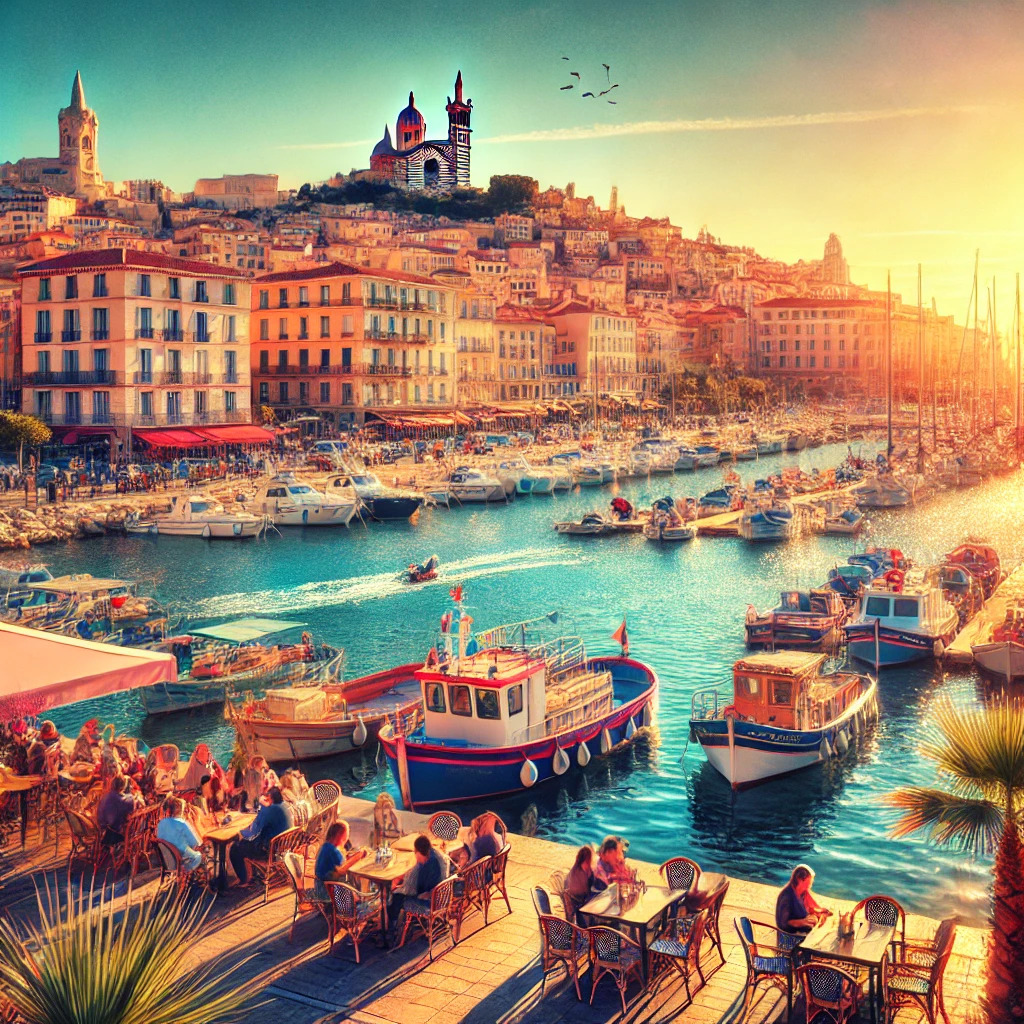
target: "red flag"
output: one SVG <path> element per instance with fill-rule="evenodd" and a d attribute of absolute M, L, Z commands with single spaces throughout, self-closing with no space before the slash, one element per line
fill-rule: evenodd
<path fill-rule="evenodd" d="M 450 597 L 456 602 L 460 602 L 462 599 L 462 585 L 460 584 L 450 590 Z"/>
<path fill-rule="evenodd" d="M 616 640 L 622 647 L 623 655 L 628 656 L 629 650 L 629 643 L 628 639 L 626 619 L 624 618 L 620 626 L 612 636 L 612 639 Z"/>

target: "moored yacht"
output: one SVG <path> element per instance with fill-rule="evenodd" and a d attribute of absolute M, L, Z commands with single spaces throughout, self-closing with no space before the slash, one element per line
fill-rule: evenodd
<path fill-rule="evenodd" d="M 472 502 L 488 502 L 507 501 L 508 492 L 504 483 L 495 476 L 480 469 L 461 467 L 451 474 L 447 484 L 449 494 L 463 503 Z"/>
<path fill-rule="evenodd" d="M 295 478 L 294 474 L 282 473 L 271 478 L 258 489 L 251 505 L 253 512 L 266 516 L 277 526 L 347 526 L 355 513 L 357 505 L 356 497 L 338 491 L 336 497 L 332 497 Z"/>
<path fill-rule="evenodd" d="M 267 517 L 254 515 L 247 512 L 233 512 L 225 510 L 223 506 L 205 496 L 185 494 L 173 496 L 170 511 L 158 514 L 149 520 L 142 520 L 137 513 L 126 518 L 124 526 L 126 532 L 136 534 L 152 534 L 208 538 L 235 539 L 259 536 L 267 527 Z"/>
<path fill-rule="evenodd" d="M 376 474 L 371 472 L 355 470 L 330 477 L 326 485 L 327 493 L 354 493 L 360 505 L 372 518 L 380 521 L 407 520 L 420 508 L 424 500 L 422 495 L 385 486 Z"/>

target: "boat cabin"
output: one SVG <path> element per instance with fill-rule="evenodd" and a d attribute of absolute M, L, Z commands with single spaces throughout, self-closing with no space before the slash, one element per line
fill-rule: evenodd
<path fill-rule="evenodd" d="M 841 613 L 842 605 L 835 591 L 827 589 L 807 591 L 785 591 L 781 593 L 779 604 L 775 611 L 779 613 L 788 614 L 802 613 L 807 615 L 830 616 Z"/>
<path fill-rule="evenodd" d="M 72 574 L 31 583 L 11 592 L 6 603 L 7 607 L 35 608 L 58 603 L 76 603 L 82 601 L 133 595 L 135 585 L 125 580 L 94 577 L 88 574 Z"/>
<path fill-rule="evenodd" d="M 904 579 L 879 577 L 873 580 L 862 596 L 861 620 L 878 620 L 881 624 L 897 629 L 916 629 L 929 630 L 933 624 L 940 623 L 948 618 L 951 610 L 940 584 L 937 573 L 933 571 L 912 570 Z"/>
<path fill-rule="evenodd" d="M 843 672 L 822 675 L 821 668 L 826 654 L 798 651 L 783 651 L 748 656 L 734 664 L 734 690 L 733 707 L 737 716 L 745 720 L 786 729 L 804 731 L 822 727 L 840 716 L 862 693 L 862 676 Z"/>

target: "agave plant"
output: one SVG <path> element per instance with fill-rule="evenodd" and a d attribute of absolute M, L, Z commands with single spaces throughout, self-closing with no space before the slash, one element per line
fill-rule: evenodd
<path fill-rule="evenodd" d="M 977 709 L 963 710 L 944 698 L 934 707 L 932 734 L 919 751 L 932 762 L 946 788 L 906 787 L 888 795 L 887 802 L 903 812 L 892 833 L 898 837 L 927 829 L 934 841 L 980 854 L 995 853 L 992 927 L 988 945 L 985 1009 L 992 1021 L 1020 1021 L 1024 1011 L 1024 867 L 1021 829 L 1024 818 L 1024 710 L 1018 701 L 991 701 Z"/>
<path fill-rule="evenodd" d="M 199 944 L 208 910 L 198 901 L 187 903 L 173 891 L 157 892 L 120 910 L 106 892 L 84 888 L 75 896 L 69 886 L 61 894 L 56 877 L 46 880 L 36 893 L 38 923 L 17 924 L 7 917 L 0 919 L 0 1007 L 6 1002 L 24 1024 L 210 1024 L 238 1019 L 237 1012 L 250 995 L 231 976 L 244 961 L 228 968 L 221 957 L 207 962 Z"/>

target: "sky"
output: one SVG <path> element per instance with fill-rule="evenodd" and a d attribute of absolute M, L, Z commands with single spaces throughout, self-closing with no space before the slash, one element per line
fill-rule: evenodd
<path fill-rule="evenodd" d="M 158 178 L 177 191 L 189 191 L 197 177 L 273 171 L 288 188 L 368 165 L 369 150 L 414 92 L 430 139 L 446 135 L 445 103 L 460 68 L 473 106 L 472 180 L 483 188 L 494 173 L 521 173 L 561 187 L 570 181 L 605 207 L 613 184 L 630 215 L 669 216 L 690 238 L 704 226 L 722 240 L 786 261 L 819 258 L 830 231 L 840 235 L 854 282 L 884 289 L 887 270 L 906 300 L 916 296 L 917 263 L 923 264 L 924 296 L 963 322 L 971 289 L 975 249 L 981 252 L 981 316 L 995 276 L 999 323 L 1009 325 L 1015 273 L 1024 261 L 1024 120 L 1024 0 L 794 0 L 560 1 L 369 3 L 283 0 L 188 0 L 146 7 L 116 1 L 0 0 L 0 160 L 57 153 L 56 114 L 68 102 L 74 71 L 82 71 L 87 102 L 99 114 L 99 164 L 107 179 Z M 617 84 L 607 98 L 581 96 Z"/>

